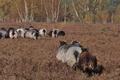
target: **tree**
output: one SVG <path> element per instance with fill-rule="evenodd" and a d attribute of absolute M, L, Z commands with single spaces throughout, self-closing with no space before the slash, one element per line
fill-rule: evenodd
<path fill-rule="evenodd" d="M 101 10 L 97 10 L 96 13 L 95 18 L 95 22 L 98 23 L 102 23 L 102 18 L 101 14 L 102 16 L 102 11 Z"/>
<path fill-rule="evenodd" d="M 116 10 L 116 14 L 114 16 L 114 20 L 116 23 L 120 23 L 120 6 L 119 4 Z"/>
<path fill-rule="evenodd" d="M 94 23 L 94 14 L 92 12 L 88 12 L 85 17 L 84 22 L 87 23 Z"/>
<path fill-rule="evenodd" d="M 114 15 L 118 5 L 120 4 L 120 0 L 107 0 L 106 3 L 107 6 L 106 7 L 107 10 L 109 11 L 111 19 L 111 23 L 114 23 Z"/>
<path fill-rule="evenodd" d="M 107 23 L 108 19 L 109 19 L 109 15 L 107 10 L 103 10 L 102 13 L 102 17 L 103 23 Z"/>
<path fill-rule="evenodd" d="M 8 16 L 10 6 L 11 0 L 1 0 L 0 3 L 0 20 L 5 21 L 3 20 L 7 20 L 7 14 Z"/>

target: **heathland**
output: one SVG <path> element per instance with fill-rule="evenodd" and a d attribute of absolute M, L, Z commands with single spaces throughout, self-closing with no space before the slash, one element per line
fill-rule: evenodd
<path fill-rule="evenodd" d="M 42 37 L 37 40 L 35 40 L 28 38 L 5 39 L 0 39 L 0 80 L 119 80 L 120 78 L 120 25 L 118 24 L 90 24 L 70 23 L 50 23 L 30 22 L 24 22 L 20 23 L 10 22 L 0 22 L 0 28 L 4 28 L 7 29 L 11 27 L 17 29 L 23 27 L 29 28 L 27 27 L 32 26 L 33 26 L 37 29 L 45 28 L 49 31 L 48 32 L 56 28 L 65 31 L 66 35 L 65 36 L 61 36 L 57 38 L 52 38 L 48 36 L 46 36 Z M 89 48 L 89 51 L 95 55 L 97 57 L 98 61 L 98 68 L 101 64 L 104 68 L 103 73 L 102 71 L 100 75 L 96 74 L 92 74 L 94 75 L 90 77 L 87 77 L 83 72 L 78 69 L 75 71 L 71 68 L 67 66 L 67 65 L 56 59 L 56 53 L 58 49 L 60 40 L 66 40 L 69 45 L 73 40 L 79 41 L 83 46 L 84 47 Z"/>

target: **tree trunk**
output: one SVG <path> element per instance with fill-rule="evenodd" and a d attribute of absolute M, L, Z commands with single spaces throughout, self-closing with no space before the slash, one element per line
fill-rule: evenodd
<path fill-rule="evenodd" d="M 40 11 L 40 21 L 43 21 L 43 15 L 42 17 L 43 7 L 43 1 L 41 0 Z"/>
<path fill-rule="evenodd" d="M 79 21 L 82 22 L 82 21 L 79 17 L 78 13 L 75 7 L 73 0 L 72 1 L 72 5 L 75 13 Z"/>
<path fill-rule="evenodd" d="M 52 0 L 51 5 L 51 22 L 54 22 L 54 15 L 55 17 L 54 10 L 54 1 Z"/>
<path fill-rule="evenodd" d="M 44 4 L 46 16 L 46 22 L 49 22 L 49 17 L 48 12 L 46 7 L 45 0 L 44 0 Z"/>
<path fill-rule="evenodd" d="M 60 5 L 61 1 L 59 1 L 58 6 L 56 13 L 56 14 L 55 22 L 59 21 L 58 20 L 60 8 Z"/>
<path fill-rule="evenodd" d="M 31 12 L 30 17 L 30 21 L 34 21 L 34 5 L 33 0 L 32 0 L 31 7 Z"/>
<path fill-rule="evenodd" d="M 26 0 L 24 0 L 24 4 L 25 10 L 25 21 L 29 21 L 28 15 L 29 17 L 28 12 L 28 8 Z"/>
<path fill-rule="evenodd" d="M 113 17 L 114 19 L 114 13 L 112 11 L 111 18 L 111 23 L 114 23 Z"/>
<path fill-rule="evenodd" d="M 19 9 L 17 3 L 15 3 L 17 10 L 19 16 L 22 22 L 24 22 L 25 21 L 22 14 L 21 14 Z"/>
<path fill-rule="evenodd" d="M 67 6 L 65 1 L 65 14 L 64 19 L 64 23 L 66 23 L 66 15 L 67 15 L 66 11 L 67 9 L 66 8 Z"/>

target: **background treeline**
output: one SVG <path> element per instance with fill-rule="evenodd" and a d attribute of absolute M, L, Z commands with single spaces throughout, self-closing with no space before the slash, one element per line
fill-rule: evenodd
<path fill-rule="evenodd" d="M 42 22 L 73 22 L 90 23 L 119 23 L 120 21 L 120 0 L 0 0 L 0 21 L 5 21 L 22 22 L 29 22 L 33 21 Z"/>

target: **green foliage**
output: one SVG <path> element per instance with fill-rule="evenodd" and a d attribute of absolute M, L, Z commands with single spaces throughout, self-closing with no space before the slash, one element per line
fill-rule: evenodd
<path fill-rule="evenodd" d="M 85 17 L 84 22 L 87 23 L 93 23 L 94 21 L 94 14 L 92 12 L 88 12 Z"/>
<path fill-rule="evenodd" d="M 105 27 L 103 27 L 99 30 L 102 31 L 106 31 Z"/>

